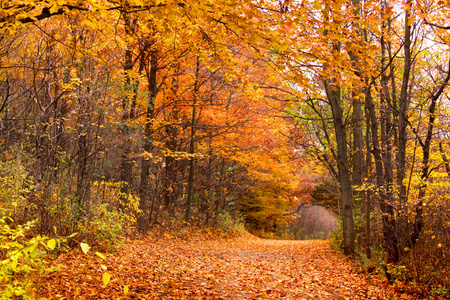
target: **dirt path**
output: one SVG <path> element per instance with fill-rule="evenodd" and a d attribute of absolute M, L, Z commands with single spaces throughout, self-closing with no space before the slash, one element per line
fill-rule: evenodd
<path fill-rule="evenodd" d="M 202 238 L 185 240 L 168 236 L 157 240 L 139 241 L 123 246 L 117 254 L 109 255 L 106 263 L 98 258 L 80 253 L 70 253 L 59 258 L 58 262 L 65 266 L 58 271 L 41 279 L 40 298 L 57 299 L 287 299 L 388 299 L 391 292 L 386 289 L 369 284 L 361 274 L 357 274 L 343 258 L 331 250 L 326 241 L 283 241 L 258 239 L 247 235 L 236 239 L 206 240 Z M 103 288 L 101 277 L 103 272 L 101 264 L 105 265 L 112 276 L 111 282 Z M 128 294 L 124 294 L 124 285 L 128 286 Z"/>

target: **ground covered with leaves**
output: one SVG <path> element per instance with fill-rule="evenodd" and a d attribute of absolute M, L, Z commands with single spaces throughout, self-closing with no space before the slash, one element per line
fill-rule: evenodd
<path fill-rule="evenodd" d="M 248 234 L 233 238 L 219 238 L 208 235 L 184 235 L 179 232 L 172 235 L 166 233 L 128 242 L 119 248 L 117 253 L 107 255 L 107 261 L 101 258 L 92 251 L 86 255 L 80 250 L 72 251 L 60 256 L 54 263 L 62 265 L 58 271 L 42 276 L 39 280 L 38 298 L 43 299 L 381 299 L 404 298 L 400 295 L 394 295 L 392 290 L 381 280 L 372 279 L 368 281 L 365 275 L 357 273 L 348 261 L 341 255 L 330 249 L 327 241 L 312 240 L 305 241 L 269 240 L 260 239 Z M 101 281 L 106 268 L 112 278 L 105 287 Z"/>

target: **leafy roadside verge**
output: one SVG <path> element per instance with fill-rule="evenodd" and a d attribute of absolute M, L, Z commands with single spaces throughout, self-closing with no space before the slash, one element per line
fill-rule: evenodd
<path fill-rule="evenodd" d="M 63 255 L 55 262 L 63 265 L 57 272 L 40 277 L 38 295 L 39 299 L 218 299 L 404 299 L 408 298 L 397 294 L 381 281 L 369 283 L 364 276 L 355 272 L 351 265 L 340 255 L 331 250 L 327 241 L 303 241 L 263 240 L 248 234 L 235 238 L 223 239 L 210 238 L 201 235 L 185 238 L 163 234 L 162 236 L 129 242 L 119 248 L 117 253 L 108 255 L 107 262 L 94 255 L 84 255 L 81 251 L 73 251 Z M 107 285 L 103 287 L 102 278 L 105 266 L 112 277 Z"/>

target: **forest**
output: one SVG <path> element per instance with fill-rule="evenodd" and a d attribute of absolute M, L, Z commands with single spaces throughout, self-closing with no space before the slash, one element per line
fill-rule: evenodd
<path fill-rule="evenodd" d="M 213 231 L 229 238 L 241 234 L 257 244 L 247 233 L 270 240 L 267 251 L 281 251 L 284 240 L 329 238 L 332 248 L 343 253 L 364 274 L 384 277 L 389 286 L 411 295 L 401 299 L 450 297 L 450 126 L 450 102 L 448 84 L 450 77 L 450 1 L 438 0 L 276 0 L 204 0 L 1 0 L 0 7 L 0 291 L 4 298 L 46 298 L 34 283 L 59 268 L 51 262 L 73 249 L 91 257 L 85 264 L 104 261 L 122 245 L 136 249 L 140 238 L 163 236 L 197 236 L 194 227 L 208 237 Z M 111 273 L 104 264 L 98 288 L 109 284 Z M 320 222 L 336 228 L 332 233 L 309 231 Z M 205 246 L 205 253 L 216 253 L 218 248 Z M 257 297 L 268 298 L 274 287 Z M 326 246 L 319 241 L 306 249 Z M 174 286 L 173 279 L 167 279 L 168 288 Z M 127 285 L 119 292 L 128 294 Z M 279 296 L 292 295 L 281 290 Z"/>

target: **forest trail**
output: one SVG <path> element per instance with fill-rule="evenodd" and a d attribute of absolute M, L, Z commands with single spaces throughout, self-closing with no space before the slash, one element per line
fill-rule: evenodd
<path fill-rule="evenodd" d="M 40 279 L 39 299 L 46 299 L 389 299 L 396 298 L 391 290 L 380 283 L 373 285 L 366 280 L 364 275 L 355 272 L 345 258 L 331 250 L 327 241 L 312 240 L 308 241 L 264 240 L 247 234 L 238 238 L 220 239 L 208 239 L 203 236 L 185 239 L 166 234 L 161 237 L 131 242 L 121 247 L 116 254 L 109 254 L 106 262 L 91 253 L 85 255 L 80 251 L 73 251 L 59 257 L 57 263 L 64 265 L 59 270 Z M 101 265 L 105 265 L 112 276 L 106 288 L 102 284 L 102 275 L 104 271 Z M 126 295 L 124 292 L 124 285 L 129 289 Z"/>

